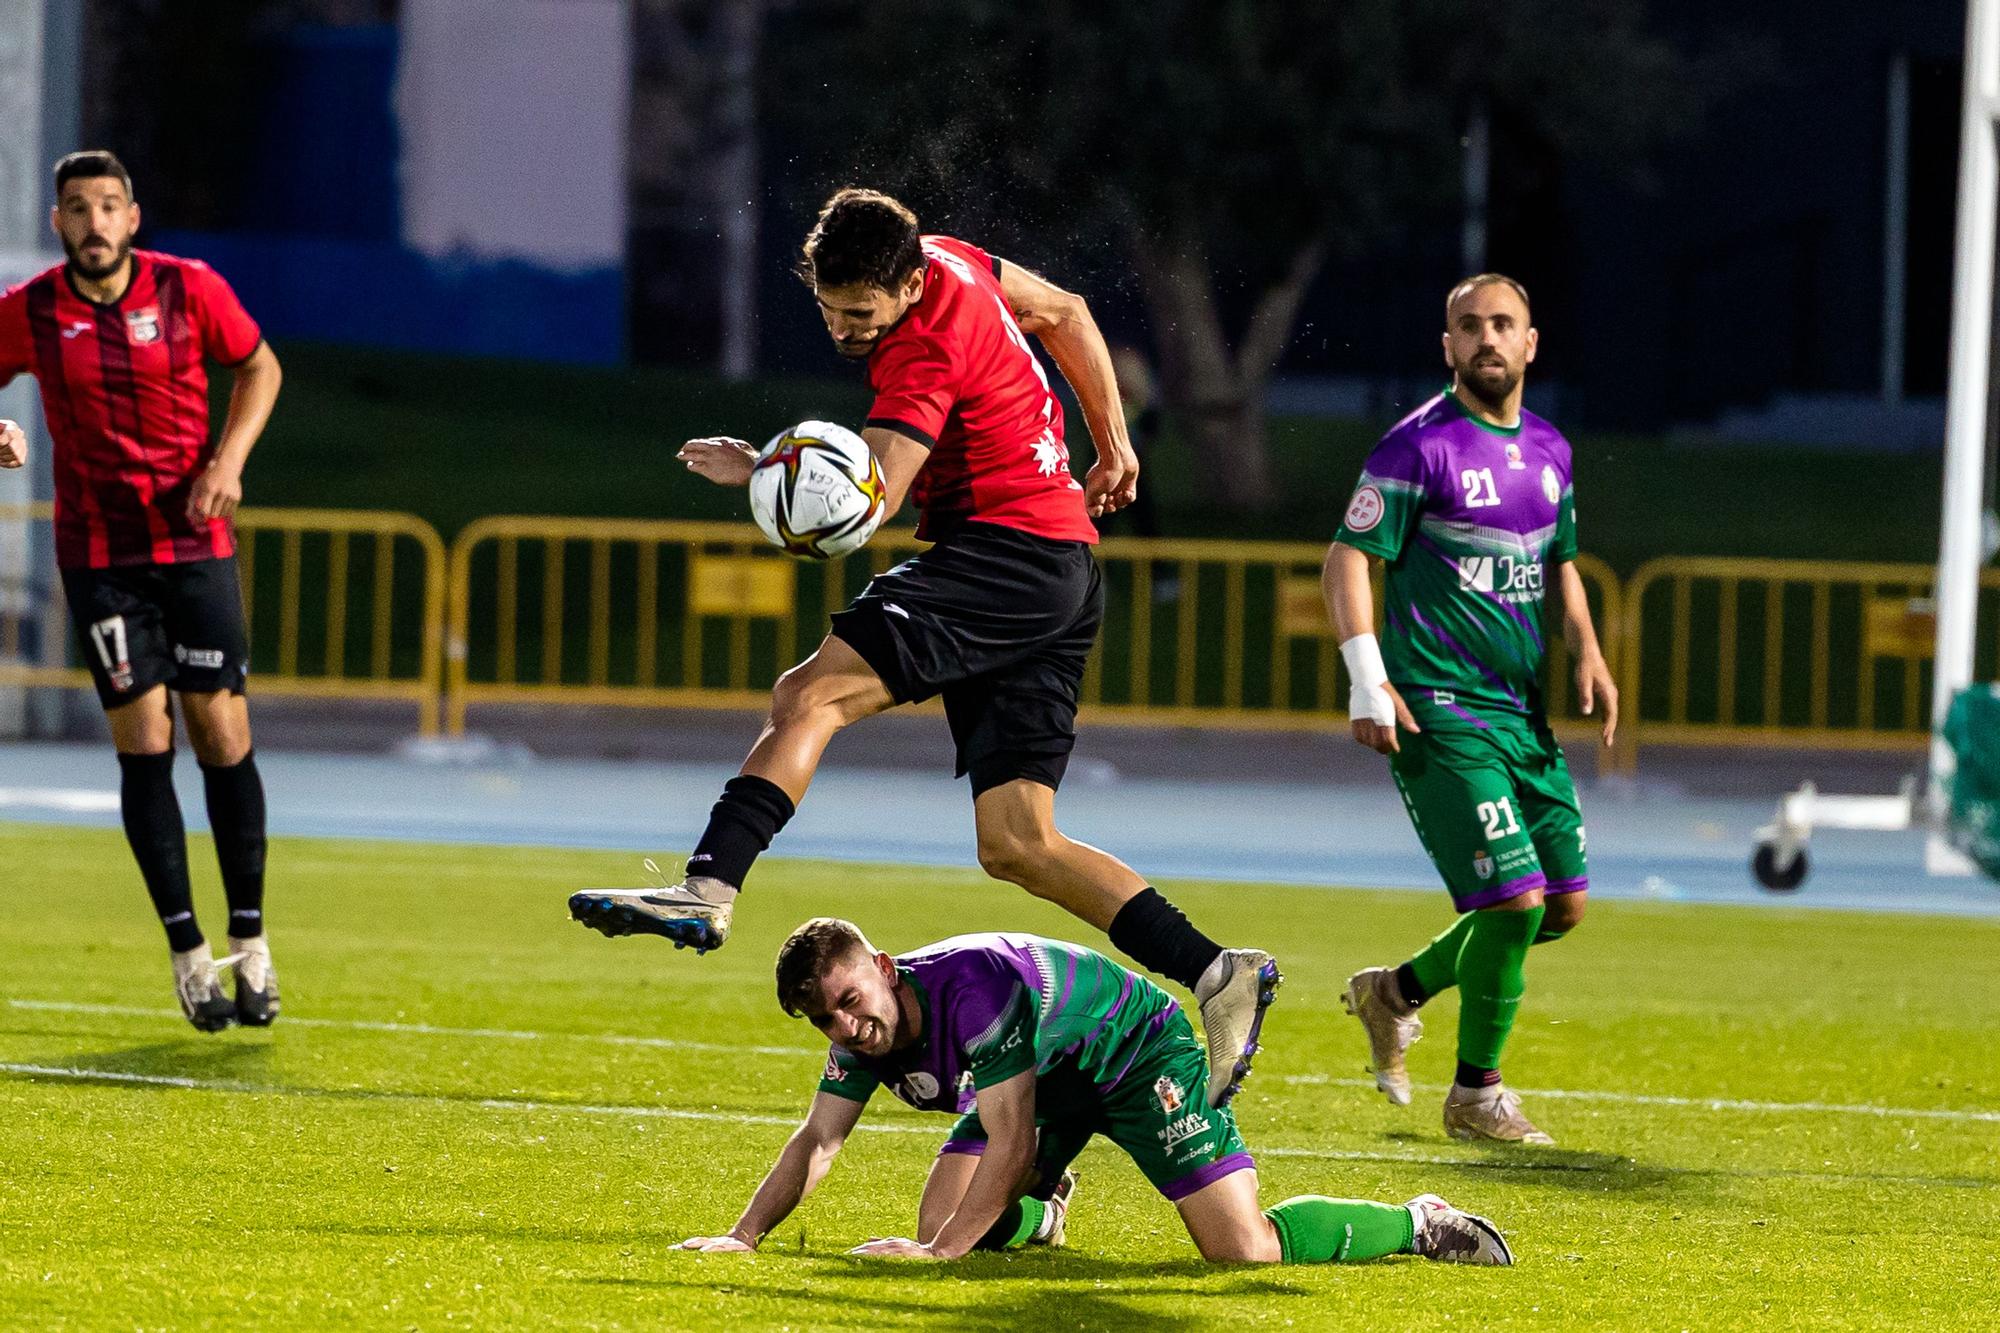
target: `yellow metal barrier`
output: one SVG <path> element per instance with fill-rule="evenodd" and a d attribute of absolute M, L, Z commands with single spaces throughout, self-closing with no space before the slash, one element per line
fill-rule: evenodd
<path fill-rule="evenodd" d="M 758 709 L 776 675 L 811 650 L 825 632 L 828 616 L 892 563 L 922 548 L 906 528 L 885 532 L 848 560 L 809 565 L 782 555 L 749 524 L 508 516 L 477 520 L 457 536 L 450 561 L 446 727 L 457 735 L 473 703 L 555 703 Z M 1086 715 L 1098 721 L 1213 727 L 1315 729 L 1341 726 L 1347 685 L 1318 588 L 1323 544 L 1111 539 L 1097 548 L 1108 594 L 1105 625 L 1081 690 Z M 1618 581 L 1601 561 L 1579 561 L 1602 626 L 1616 627 L 1623 617 Z M 1568 719 L 1570 686 L 1556 677 L 1549 696 L 1556 717 Z M 1568 663 L 1559 646 L 1551 670 L 1566 675 Z M 1588 724 L 1563 723 L 1563 731 L 1582 735 Z"/>
<path fill-rule="evenodd" d="M 1622 687 L 1627 713 L 1650 742 L 1912 750 L 1923 745 L 1929 729 L 1933 568 L 1915 564 L 1669 557 L 1642 564 L 1626 586 Z M 2000 661 L 2000 644 L 1982 643 L 1977 671 L 1990 679 Z M 2000 570 L 1982 574 L 1982 605 L 2000 585 Z"/>
<path fill-rule="evenodd" d="M 273 694 L 411 701 L 417 706 L 422 734 L 436 734 L 441 693 L 446 549 L 434 527 L 411 515 L 385 512 L 252 507 L 237 514 L 238 562 L 251 641 L 256 690 Z M 72 637 L 67 624 L 43 637 L 40 663 L 17 662 L 23 640 L 18 620 L 0 621 L 0 685 L 88 687 L 89 673 L 66 664 Z M 0 516 L 48 522 L 51 506 L 43 505 L 0 507 Z M 398 578 L 398 570 L 414 557 L 414 573 Z"/>

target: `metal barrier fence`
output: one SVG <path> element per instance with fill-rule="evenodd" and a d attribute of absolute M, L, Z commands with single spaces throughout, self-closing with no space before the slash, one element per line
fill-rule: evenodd
<path fill-rule="evenodd" d="M 885 533 L 848 560 L 813 565 L 782 556 L 749 524 L 505 516 L 474 521 L 447 550 L 433 528 L 407 513 L 251 508 L 238 515 L 239 559 L 258 690 L 279 694 L 410 701 L 424 734 L 463 732 L 468 706 L 484 702 L 761 709 L 774 678 L 820 641 L 829 617 L 875 574 L 922 548 L 906 528 Z M 1932 568 L 1918 565 L 1670 557 L 1647 562 L 1623 583 L 1598 559 L 1577 561 L 1622 698 L 1621 744 L 1606 766 L 1631 771 L 1641 742 L 1903 749 L 1921 747 L 1929 726 Z M 1348 685 L 1319 591 L 1323 544 L 1115 538 L 1098 547 L 1106 588 L 1106 621 L 1082 686 L 1085 715 L 1099 722 L 1254 729 L 1339 728 Z M 0 589 L 0 686 L 88 686 L 67 626 L 21 613 L 34 600 L 12 584 Z M 1546 698 L 1559 735 L 1581 742 L 1598 728 L 1576 712 L 1568 655 L 1560 634 L 1550 634 Z M 2000 569 L 1982 575 L 1982 611 L 2000 612 Z M 2000 639 L 1984 640 L 1977 670 L 2000 677 Z M 46 505 L 0 507 L 0 516 L 48 521 Z"/>
<path fill-rule="evenodd" d="M 721 708 L 761 707 L 776 676 L 819 642 L 829 615 L 893 562 L 922 548 L 906 529 L 887 533 L 847 560 L 807 565 L 776 552 L 750 524 L 508 516 L 477 520 L 457 536 L 451 555 L 446 728 L 461 733 L 468 706 L 478 703 L 566 703 Z M 1086 715 L 1101 721 L 1236 728 L 1317 728 L 1338 724 L 1348 689 L 1319 588 L 1324 544 L 1111 539 L 1098 548 L 1106 586 L 1106 620 L 1081 691 Z M 1617 579 L 1601 561 L 1579 561 L 1601 625 L 1618 625 L 1622 612 Z M 1570 717 L 1567 658 L 1558 647 L 1551 663 L 1551 714 Z"/>
<path fill-rule="evenodd" d="M 1930 600 L 1935 570 L 1916 564 L 1666 557 L 1642 564 L 1626 585 L 1622 691 L 1626 711 L 1645 741 L 1902 750 L 1922 745 L 1928 732 L 1934 628 Z M 2000 642 L 1981 642 L 1975 671 L 1988 680 L 2000 670 Z M 1982 573 L 1981 612 L 1993 612 L 2000 569 Z"/>
<path fill-rule="evenodd" d="M 447 548 L 433 527 L 412 515 L 386 512 L 248 507 L 237 514 L 238 560 L 257 690 L 274 694 L 409 701 L 417 706 L 421 734 L 435 735 L 443 687 L 442 658 Z M 14 617 L 0 623 L 0 685 L 89 687 L 88 672 L 70 664 L 74 639 L 65 623 L 58 631 Z M 0 508 L 0 518 L 50 519 L 49 504 Z"/>

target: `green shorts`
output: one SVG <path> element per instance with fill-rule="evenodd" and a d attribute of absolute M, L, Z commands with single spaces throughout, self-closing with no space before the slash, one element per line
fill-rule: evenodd
<path fill-rule="evenodd" d="M 1175 1008 L 1159 1036 L 1109 1086 L 1090 1085 L 1078 1095 L 1065 1095 L 1067 1089 L 1051 1088 L 1051 1115 L 1038 1115 L 1037 1167 L 1044 1188 L 1053 1184 L 1094 1135 L 1100 1133 L 1124 1150 L 1165 1198 L 1177 1202 L 1225 1175 L 1255 1167 L 1230 1109 L 1206 1106 L 1207 1060 L 1185 1015 Z M 986 1146 L 987 1134 L 975 1110 L 960 1117 L 939 1152 L 980 1154 Z M 1038 1081 L 1038 1111 L 1044 1084 L 1065 1082 L 1058 1073 Z"/>
<path fill-rule="evenodd" d="M 1540 887 L 1548 895 L 1582 892 L 1587 888 L 1585 833 L 1575 788 L 1561 749 L 1545 723 L 1495 722 L 1483 728 L 1432 729 L 1399 737 L 1400 751 L 1391 756 L 1391 770 L 1417 833 L 1461 912 L 1487 907 Z"/>

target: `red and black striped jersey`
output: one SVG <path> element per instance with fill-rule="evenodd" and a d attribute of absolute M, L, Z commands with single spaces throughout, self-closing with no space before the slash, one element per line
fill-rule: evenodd
<path fill-rule="evenodd" d="M 262 335 L 225 280 L 200 261 L 135 249 L 132 279 L 120 300 L 102 305 L 81 296 L 60 264 L 0 295 L 0 386 L 24 371 L 36 376 L 53 443 L 56 561 L 64 568 L 159 564 L 229 556 L 235 548 L 229 520 L 190 521 L 185 508 L 196 477 L 210 456 L 207 359 L 238 366 L 256 352 Z"/>

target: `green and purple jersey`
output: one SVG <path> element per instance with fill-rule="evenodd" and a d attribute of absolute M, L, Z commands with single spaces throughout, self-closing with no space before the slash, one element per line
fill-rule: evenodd
<path fill-rule="evenodd" d="M 1479 728 L 1543 716 L 1540 676 L 1546 651 L 1542 620 L 1545 592 L 1557 565 L 1576 559 L 1577 545 L 1569 444 L 1550 424 L 1524 409 L 1515 428 L 1495 427 L 1470 415 L 1449 391 L 1427 402 L 1388 432 L 1368 457 L 1335 540 L 1384 559 L 1387 571 L 1381 644 L 1388 675 L 1422 728 Z"/>
<path fill-rule="evenodd" d="M 1179 1006 L 1160 988 L 1101 954 L 1081 946 L 1025 934 L 981 933 L 954 937 L 896 958 L 898 973 L 914 992 L 922 1012 L 922 1033 L 914 1045 L 881 1058 L 864 1056 L 833 1045 L 818 1090 L 864 1103 L 879 1085 L 917 1109 L 956 1112 L 971 1110 L 975 1092 L 1033 1069 L 1045 1115 L 1051 1101 L 1074 1102 L 1076 1111 L 1110 1093 L 1146 1051 L 1166 1034 Z"/>

